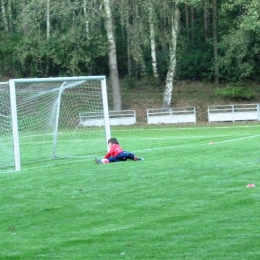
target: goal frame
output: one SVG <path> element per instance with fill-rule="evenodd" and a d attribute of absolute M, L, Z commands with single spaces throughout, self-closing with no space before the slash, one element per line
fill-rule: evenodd
<path fill-rule="evenodd" d="M 101 82 L 102 101 L 104 117 L 105 131 L 105 136 L 107 141 L 111 137 L 109 119 L 109 113 L 107 93 L 106 80 L 106 76 L 81 76 L 77 77 L 65 77 L 43 78 L 38 78 L 16 79 L 9 79 L 10 96 L 11 112 L 12 124 L 13 138 L 14 160 L 14 165 L 15 171 L 20 171 L 21 169 L 20 147 L 19 140 L 18 117 L 17 113 L 16 90 L 15 83 L 29 83 L 52 82 L 61 82 L 61 88 L 64 82 L 73 81 L 83 81 L 96 80 L 100 80 Z M 57 133 L 53 133 L 55 134 L 54 143 L 54 150 L 57 140 Z M 55 131 L 58 131 L 58 114 L 57 116 Z M 62 89 L 60 93 L 61 96 Z"/>

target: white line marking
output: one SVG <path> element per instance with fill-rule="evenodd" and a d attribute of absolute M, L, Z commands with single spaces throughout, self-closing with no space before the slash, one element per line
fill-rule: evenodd
<path fill-rule="evenodd" d="M 199 144 L 192 144 L 178 145 L 162 147 L 151 148 L 139 150 L 138 150 L 133 153 L 136 153 L 148 151 L 160 150 L 165 149 L 180 148 L 195 147 L 209 145 L 209 143 L 203 143 Z M 259 135 L 248 136 L 237 138 L 226 140 L 213 142 L 214 144 L 212 145 L 218 144 L 230 142 L 232 142 L 244 140 L 252 138 L 260 137 L 260 133 Z"/>
<path fill-rule="evenodd" d="M 214 142 L 215 144 L 218 143 L 232 142 L 235 141 L 243 140 L 257 137 L 260 137 L 260 133 L 259 135 L 248 136 L 244 137 L 236 138 L 233 139 L 220 141 Z"/>
<path fill-rule="evenodd" d="M 150 131 L 170 131 L 187 130 L 191 130 L 207 129 L 211 130 L 212 129 L 222 129 L 239 128 L 251 128 L 260 127 L 260 125 L 256 124 L 258 125 L 250 125 L 232 126 L 214 126 L 210 125 L 205 127 L 196 126 L 198 127 L 184 127 L 160 128 L 136 128 L 136 130 L 145 131 L 149 130 Z M 123 131 L 130 132 L 134 130 L 130 129 L 113 129 L 112 127 L 112 131 Z"/>

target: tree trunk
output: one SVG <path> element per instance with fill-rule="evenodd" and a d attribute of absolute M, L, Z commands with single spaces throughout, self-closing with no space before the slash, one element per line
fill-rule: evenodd
<path fill-rule="evenodd" d="M 217 36 L 218 32 L 217 25 L 217 0 L 213 0 L 213 39 L 214 57 L 214 68 L 215 84 L 219 84 L 219 75 L 218 58 L 218 43 Z"/>
<path fill-rule="evenodd" d="M 177 4 L 176 5 L 174 12 L 174 16 L 172 17 L 171 32 L 170 52 L 170 59 L 169 66 L 166 78 L 166 86 L 164 94 L 162 107 L 165 108 L 170 108 L 171 106 L 171 100 L 172 96 L 173 84 L 176 66 L 176 49 L 179 26 L 180 13 Z"/>
<path fill-rule="evenodd" d="M 208 33 L 208 19 L 209 15 L 208 12 L 208 3 L 207 1 L 209 0 L 204 0 L 204 29 L 205 41 L 208 41 L 209 38 Z"/>
<path fill-rule="evenodd" d="M 23 24 L 22 26 L 23 30 L 23 34 L 26 35 L 29 31 L 29 27 L 28 24 L 24 23 Z M 22 11 L 23 13 L 26 9 L 27 5 L 27 0 L 22 0 Z M 23 36 L 25 37 L 27 36 Z"/>
<path fill-rule="evenodd" d="M 49 41 L 50 35 L 50 0 L 47 0 L 47 4 L 46 15 L 46 33 L 47 41 Z"/>
<path fill-rule="evenodd" d="M 153 8 L 151 4 L 150 3 L 149 10 L 149 22 L 150 36 L 151 52 L 152 62 L 153 72 L 154 78 L 158 81 L 159 76 L 157 66 L 156 48 L 155 39 L 155 32 L 153 20 Z"/>
<path fill-rule="evenodd" d="M 191 6 L 191 39 L 192 43 L 194 43 L 195 37 L 195 28 L 194 30 L 195 22 L 195 11 L 194 6 Z"/>
<path fill-rule="evenodd" d="M 128 74 L 130 85 L 132 85 L 132 63 L 131 58 L 130 37 L 130 23 L 129 21 L 130 17 L 130 13 L 129 8 L 130 4 L 129 2 L 126 11 L 126 34 L 127 40 L 126 38 L 127 48 L 127 66 Z"/>
<path fill-rule="evenodd" d="M 86 30 L 86 35 L 88 39 L 89 35 L 89 23 L 87 13 L 87 0 L 84 0 L 83 3 L 83 11 L 85 19 L 86 19 L 85 22 L 86 28 L 85 26 Z"/>
<path fill-rule="evenodd" d="M 190 35 L 189 20 L 189 8 L 187 4 L 185 4 L 185 18 L 186 24 L 187 38 L 188 43 L 190 40 Z"/>
<path fill-rule="evenodd" d="M 8 21 L 7 19 L 5 5 L 4 0 L 1 0 L 1 6 L 3 19 L 5 31 L 8 32 L 9 30 Z"/>
<path fill-rule="evenodd" d="M 121 92 L 120 88 L 118 72 L 117 63 L 117 59 L 116 46 L 113 28 L 112 15 L 111 8 L 111 4 L 110 0 L 102 0 L 104 1 L 105 13 L 105 22 L 107 35 L 108 45 L 109 64 L 110 74 L 110 78 L 112 86 L 113 100 L 113 110 L 117 111 L 122 110 L 121 97 Z"/>
<path fill-rule="evenodd" d="M 50 37 L 50 25 L 51 27 L 50 20 L 50 0 L 47 0 L 46 5 L 46 39 L 48 44 Z M 47 56 L 45 68 L 44 76 L 48 76 L 49 72 L 49 57 Z"/>
<path fill-rule="evenodd" d="M 13 28 L 12 22 L 13 24 L 12 11 L 12 6 L 11 8 L 12 5 L 11 0 L 8 0 L 8 10 L 9 24 L 9 28 L 11 32 Z"/>

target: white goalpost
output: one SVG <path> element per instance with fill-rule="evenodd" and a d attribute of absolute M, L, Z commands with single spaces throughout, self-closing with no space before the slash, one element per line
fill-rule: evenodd
<path fill-rule="evenodd" d="M 14 164 L 13 137 L 12 139 L 12 127 L 10 99 L 10 95 L 9 82 L 3 82 L 1 83 L 0 84 L 0 163 L 1 169 L 9 169 L 11 164 L 12 167 Z"/>
<path fill-rule="evenodd" d="M 6 91 L 5 95 L 10 98 L 4 101 L 9 110 L 6 111 L 6 115 L 1 115 L 3 109 L 0 108 L 0 116 L 5 116 L 12 134 L 9 138 L 13 148 L 13 158 L 15 170 L 20 171 L 23 164 L 61 158 L 92 157 L 99 155 L 107 149 L 106 141 L 110 136 L 109 114 L 107 97 L 106 80 L 105 76 L 87 76 L 85 77 L 70 77 L 48 78 L 22 79 L 12 79 L 7 83 L 0 85 L 0 101 L 4 99 L 2 88 Z M 104 120 L 104 126 L 84 126 L 80 125 L 80 114 L 85 112 L 96 112 L 98 119 Z M 0 128 L 0 137 L 3 133 L 2 128 Z M 3 166 L 0 158 L 0 168 Z"/>

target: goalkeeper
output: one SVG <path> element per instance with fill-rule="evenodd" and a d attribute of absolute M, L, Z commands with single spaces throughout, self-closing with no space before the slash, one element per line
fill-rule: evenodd
<path fill-rule="evenodd" d="M 109 149 L 108 153 L 104 156 L 104 159 L 99 159 L 95 158 L 95 162 L 99 164 L 109 163 L 114 162 L 125 161 L 129 159 L 132 160 L 136 161 L 140 160 L 144 160 L 143 158 L 135 156 L 134 154 L 129 152 L 123 151 L 123 150 L 120 146 L 117 139 L 115 138 L 110 138 L 108 141 L 108 145 L 110 149 Z"/>

